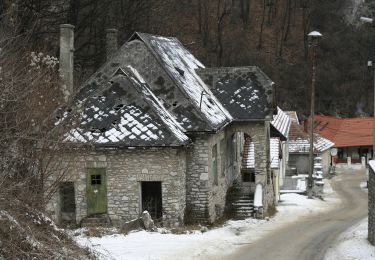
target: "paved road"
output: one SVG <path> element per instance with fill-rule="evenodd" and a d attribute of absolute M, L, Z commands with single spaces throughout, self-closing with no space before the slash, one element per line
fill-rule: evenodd
<path fill-rule="evenodd" d="M 342 198 L 342 203 L 330 211 L 325 212 L 314 216 L 304 218 L 292 224 L 277 230 L 271 232 L 261 239 L 256 241 L 252 244 L 240 248 L 235 254 L 227 258 L 232 260 L 236 259 L 251 260 L 249 259 L 265 260 L 308 260 L 323 259 L 326 251 L 332 244 L 339 234 L 348 228 L 367 216 L 367 193 L 360 188 L 360 182 L 365 181 L 365 176 L 363 172 L 356 171 L 354 172 L 344 172 L 334 178 L 332 183 L 332 187 Z"/>

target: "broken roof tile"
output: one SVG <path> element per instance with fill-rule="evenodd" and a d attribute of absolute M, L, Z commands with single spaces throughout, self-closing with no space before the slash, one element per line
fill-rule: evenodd
<path fill-rule="evenodd" d="M 191 108 L 201 115 L 208 125 L 209 129 L 200 129 L 203 130 L 214 130 L 219 128 L 231 120 L 231 116 L 213 94 L 198 75 L 195 70 L 200 68 L 204 68 L 204 65 L 200 62 L 174 37 L 165 37 L 141 33 L 135 33 L 148 47 L 159 61 L 171 78 L 193 106 Z"/>
<path fill-rule="evenodd" d="M 273 105 L 272 87 L 273 83 L 257 66 L 250 66 L 248 67 L 233 67 L 211 68 L 201 68 L 197 70 L 198 74 L 202 77 L 205 83 L 209 86 L 211 90 L 218 99 L 229 112 L 234 120 L 240 121 L 243 120 L 257 119 L 261 120 L 266 119 L 272 119 Z"/>
<path fill-rule="evenodd" d="M 169 112 L 164 108 L 156 97 L 150 90 L 144 80 L 134 68 L 129 66 L 121 69 L 124 74 L 115 74 L 111 79 L 109 83 L 98 92 L 101 95 L 91 95 L 82 93 L 78 96 L 86 97 L 81 105 L 82 112 L 78 115 L 79 126 L 72 129 L 66 134 L 65 141 L 76 143 L 91 143 L 104 146 L 106 145 L 127 146 L 179 146 L 188 144 L 190 140 L 184 133 L 185 130 L 181 127 Z M 82 88 L 81 91 L 85 91 L 88 88 Z"/>

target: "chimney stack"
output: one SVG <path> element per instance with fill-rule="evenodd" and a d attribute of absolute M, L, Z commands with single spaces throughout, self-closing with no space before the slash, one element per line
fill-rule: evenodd
<path fill-rule="evenodd" d="M 69 96 L 73 93 L 73 70 L 74 40 L 74 26 L 69 24 L 60 24 L 60 59 L 59 61 L 60 75 L 62 79 L 63 90 L 65 101 L 69 100 Z"/>
<path fill-rule="evenodd" d="M 114 53 L 118 50 L 118 31 L 119 30 L 111 28 L 113 29 L 106 29 L 106 60 L 109 61 L 112 57 Z"/>

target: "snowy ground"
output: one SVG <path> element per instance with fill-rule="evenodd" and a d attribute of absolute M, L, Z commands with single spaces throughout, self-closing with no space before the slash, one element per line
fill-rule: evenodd
<path fill-rule="evenodd" d="M 367 239 L 368 235 L 368 218 L 366 218 L 340 235 L 337 239 L 335 245 L 329 249 L 325 256 L 325 260 L 334 260 L 338 259 L 343 260 L 362 260 L 375 259 L 375 247 L 370 244 Z M 360 187 L 367 191 L 367 182 L 361 182 Z"/>
<path fill-rule="evenodd" d="M 278 211 L 276 215 L 268 220 L 261 220 L 249 219 L 238 221 L 228 221 L 222 227 L 213 229 L 204 233 L 197 231 L 192 234 L 174 235 L 176 234 L 163 234 L 156 232 L 144 232 L 146 231 L 133 232 L 126 236 L 120 234 L 104 236 L 100 238 L 96 237 L 87 237 L 82 234 L 75 239 L 83 246 L 87 246 L 99 252 L 102 259 L 146 259 L 150 260 L 163 259 L 218 259 L 223 255 L 230 254 L 240 246 L 251 243 L 265 234 L 270 231 L 282 227 L 291 223 L 297 219 L 306 215 L 316 214 L 330 209 L 339 202 L 326 180 L 325 190 L 326 194 L 324 202 L 319 199 L 308 200 L 306 196 L 295 194 L 285 194 L 281 196 L 281 201 L 277 209 Z"/>
<path fill-rule="evenodd" d="M 328 251 L 326 255 L 325 260 L 338 260 L 336 259 L 345 260 L 364 260 L 375 259 L 375 247 L 370 244 L 367 239 L 368 231 L 367 229 L 368 225 L 368 219 L 366 218 L 340 235 L 338 239 L 336 244 L 330 249 Z"/>

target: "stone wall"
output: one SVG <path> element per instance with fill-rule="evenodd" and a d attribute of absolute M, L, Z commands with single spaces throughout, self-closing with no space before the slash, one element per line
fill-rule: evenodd
<path fill-rule="evenodd" d="M 162 192 L 163 224 L 169 226 L 182 224 L 186 202 L 186 182 L 186 153 L 183 149 L 161 148 L 159 149 L 128 149 L 113 151 L 109 151 L 93 152 L 89 154 L 77 153 L 72 161 L 70 156 L 64 156 L 70 160 L 63 163 L 70 167 L 67 174 L 62 181 L 74 181 L 76 201 L 76 220 L 78 224 L 87 214 L 86 195 L 86 172 L 87 168 L 105 168 L 107 181 L 107 211 L 109 216 L 115 224 L 123 220 L 127 221 L 138 217 L 141 212 L 141 181 L 158 181 L 162 182 Z M 48 204 L 47 208 L 56 219 L 59 220 L 60 197 L 57 192 Z"/>
<path fill-rule="evenodd" d="M 227 190 L 232 184 L 232 179 L 237 179 L 240 175 L 240 166 L 241 162 L 239 133 L 235 133 L 237 154 L 233 167 L 233 172 L 234 178 L 229 178 L 230 171 L 227 159 L 227 141 L 233 133 L 226 133 L 225 129 L 215 134 L 207 134 L 194 137 L 194 146 L 188 151 L 187 160 L 187 203 L 186 210 L 187 222 L 196 223 L 211 223 L 223 216 L 225 206 L 226 194 Z M 212 167 L 212 149 L 216 145 L 217 149 L 217 183 L 215 182 L 214 173 Z"/>
<path fill-rule="evenodd" d="M 375 168 L 375 161 L 370 161 L 369 173 L 368 190 L 368 238 L 369 242 L 375 246 Z"/>
<path fill-rule="evenodd" d="M 187 153 L 187 169 L 186 204 L 186 216 L 185 223 L 196 222 L 205 222 L 209 218 L 208 207 L 209 176 L 209 171 L 208 167 L 209 159 L 208 161 L 209 151 L 208 141 L 209 135 L 203 135 L 195 138 L 193 146 Z"/>
<path fill-rule="evenodd" d="M 256 178 L 255 180 L 256 184 L 260 183 L 263 187 L 263 201 L 264 211 L 267 212 L 269 208 L 275 208 L 275 199 L 276 193 L 273 185 L 273 181 L 271 177 L 270 160 L 270 122 L 266 120 L 267 121 L 261 122 L 239 122 L 231 124 L 226 131 L 228 135 L 235 132 L 240 132 L 248 134 L 251 138 L 254 144 L 255 156 L 255 174 Z"/>
<path fill-rule="evenodd" d="M 187 160 L 187 209 L 186 214 L 190 222 L 204 222 L 211 223 L 223 216 L 226 193 L 229 187 L 233 184 L 233 180 L 241 181 L 240 177 L 241 163 L 242 158 L 240 136 L 244 133 L 248 134 L 252 139 L 255 145 L 255 161 L 256 183 L 261 183 L 264 188 L 263 201 L 264 209 L 268 211 L 268 207 L 274 207 L 275 203 L 275 192 L 270 170 L 269 145 L 269 122 L 252 122 L 236 123 L 232 124 L 216 134 L 209 134 L 196 136 L 194 140 L 194 146 L 188 151 Z M 236 157 L 231 169 L 226 161 L 228 152 L 227 141 L 234 133 L 237 146 Z M 212 169 L 212 148 L 216 143 L 218 154 L 217 159 L 218 180 L 217 185 L 214 181 L 214 177 Z M 220 152 L 224 143 L 224 153 L 222 157 Z M 226 162 L 222 164 L 222 159 Z M 224 171 L 221 167 L 224 166 Z M 234 176 L 230 177 L 231 173 Z"/>

